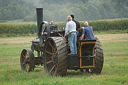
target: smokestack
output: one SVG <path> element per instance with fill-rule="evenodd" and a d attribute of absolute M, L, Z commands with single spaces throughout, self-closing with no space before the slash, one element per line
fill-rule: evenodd
<path fill-rule="evenodd" d="M 37 29 L 38 34 L 38 38 L 40 38 L 40 30 L 39 32 L 40 28 L 39 30 L 40 26 L 41 22 L 42 24 L 43 18 L 43 8 L 36 8 L 37 16 L 37 25 L 38 31 Z"/>

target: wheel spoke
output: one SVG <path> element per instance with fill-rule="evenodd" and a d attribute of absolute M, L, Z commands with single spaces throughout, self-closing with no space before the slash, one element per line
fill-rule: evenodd
<path fill-rule="evenodd" d="M 49 72 L 51 73 L 53 69 L 54 69 L 56 65 L 53 65 L 53 66 Z"/>
<path fill-rule="evenodd" d="M 54 53 L 56 50 L 56 44 L 54 42 L 53 46 L 54 48 Z"/>
<path fill-rule="evenodd" d="M 26 70 L 28 73 L 29 69 L 29 64 L 26 64 Z"/>
<path fill-rule="evenodd" d="M 47 62 L 45 63 L 47 64 L 54 62 L 51 60 Z"/>
<path fill-rule="evenodd" d="M 26 55 L 28 58 L 29 56 L 28 51 Z"/>
<path fill-rule="evenodd" d="M 49 44 L 54 51 L 55 51 L 55 48 L 52 46 L 50 42 L 49 43 Z"/>
<path fill-rule="evenodd" d="M 23 55 L 24 58 L 27 58 L 25 57 L 27 56 Z"/>
<path fill-rule="evenodd" d="M 45 52 L 51 55 L 52 55 L 54 54 L 48 51 Z"/>
<path fill-rule="evenodd" d="M 25 57 L 24 63 L 27 64 L 30 62 L 30 58 L 28 56 L 26 59 Z"/>
<path fill-rule="evenodd" d="M 58 65 L 56 65 L 55 72 L 54 71 L 54 76 L 56 76 Z"/>

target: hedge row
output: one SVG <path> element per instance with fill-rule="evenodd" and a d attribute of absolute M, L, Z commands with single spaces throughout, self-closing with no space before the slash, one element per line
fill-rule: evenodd
<path fill-rule="evenodd" d="M 9 34 L 14 34 L 18 35 L 31 34 L 37 33 L 37 28 L 36 24 L 15 24 L 1 23 L 0 26 L 0 35 Z M 120 20 L 110 21 L 89 21 L 89 25 L 92 26 L 94 31 L 103 31 L 118 30 L 128 30 L 128 19 L 124 20 Z M 63 29 L 61 28 L 65 27 L 66 23 L 57 23 L 60 29 Z M 85 22 L 80 22 L 82 28 L 84 25 L 83 23 Z"/>
<path fill-rule="evenodd" d="M 0 24 L 0 34 L 15 34 L 19 35 L 28 34 L 33 34 L 37 32 L 37 28 L 36 24 L 13 24 L 3 23 L 5 24 Z"/>
<path fill-rule="evenodd" d="M 108 21 L 89 21 L 89 25 L 92 26 L 94 31 L 104 31 L 117 30 L 127 30 L 128 28 L 128 19 L 126 19 L 122 20 L 124 19 L 120 20 Z M 60 23 L 58 24 L 60 27 L 61 28 L 65 27 L 65 24 L 67 23 Z M 81 27 L 84 27 L 84 22 L 80 22 Z"/>
<path fill-rule="evenodd" d="M 95 21 L 89 22 L 90 24 L 90 26 L 92 26 L 94 31 L 104 31 L 117 30 L 127 30 L 128 28 L 128 19 L 124 20 L 120 20 L 110 21 Z"/>

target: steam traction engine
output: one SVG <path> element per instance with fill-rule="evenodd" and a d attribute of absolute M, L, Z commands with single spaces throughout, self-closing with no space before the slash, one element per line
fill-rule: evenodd
<path fill-rule="evenodd" d="M 101 46 L 100 42 L 98 39 L 94 40 L 78 40 L 77 42 L 78 50 L 78 54 L 76 55 L 69 56 L 68 54 L 70 51 L 69 46 L 66 39 L 62 36 L 64 36 L 64 30 L 58 30 L 56 26 L 50 25 L 42 20 L 43 12 L 43 8 L 37 8 L 37 18 L 38 34 L 38 38 L 37 38 L 33 40 L 32 41 L 31 49 L 23 49 L 21 53 L 20 60 L 21 69 L 27 72 L 34 71 L 35 66 L 38 65 L 44 65 L 44 68 L 46 72 L 50 75 L 54 76 L 59 75 L 61 76 L 66 75 L 67 69 L 77 70 L 79 69 L 82 71 L 86 71 L 90 73 L 93 73 L 100 74 L 102 70 L 104 57 L 103 56 L 103 50 Z M 37 52 L 37 56 L 34 56 L 34 53 Z"/>

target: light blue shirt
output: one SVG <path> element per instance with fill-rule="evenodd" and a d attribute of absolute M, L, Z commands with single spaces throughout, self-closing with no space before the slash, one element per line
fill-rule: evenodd
<path fill-rule="evenodd" d="M 74 21 L 71 21 L 67 22 L 65 30 L 65 36 L 74 31 L 76 31 L 76 23 Z"/>

